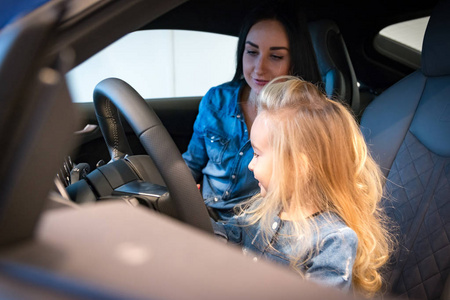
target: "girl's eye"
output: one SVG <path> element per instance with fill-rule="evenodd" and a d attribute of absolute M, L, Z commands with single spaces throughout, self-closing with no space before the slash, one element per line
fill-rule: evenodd
<path fill-rule="evenodd" d="M 254 153 L 253 157 L 256 158 L 260 157 L 259 156 L 259 154 Z"/>
<path fill-rule="evenodd" d="M 283 56 L 276 55 L 272 55 L 272 58 L 276 60 L 280 60 L 283 59 Z"/>
<path fill-rule="evenodd" d="M 246 53 L 249 55 L 253 56 L 257 55 L 257 52 L 253 50 L 246 50 Z"/>

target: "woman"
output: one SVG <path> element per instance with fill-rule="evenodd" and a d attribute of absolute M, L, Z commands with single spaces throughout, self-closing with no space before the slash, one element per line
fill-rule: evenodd
<path fill-rule="evenodd" d="M 316 84 L 320 84 L 320 77 L 314 52 L 305 20 L 294 13 L 292 8 L 280 5 L 275 2 L 268 2 L 253 10 L 246 18 L 239 36 L 237 51 L 237 68 L 232 81 L 210 89 L 201 101 L 197 118 L 194 125 L 194 132 L 187 151 L 183 155 L 197 183 L 201 183 L 203 198 L 213 217 L 217 219 L 227 219 L 233 216 L 233 206 L 259 192 L 258 184 L 247 167 L 253 156 L 253 152 L 249 139 L 251 128 L 256 115 L 255 99 L 263 87 L 271 80 L 282 75 L 294 75 Z"/>

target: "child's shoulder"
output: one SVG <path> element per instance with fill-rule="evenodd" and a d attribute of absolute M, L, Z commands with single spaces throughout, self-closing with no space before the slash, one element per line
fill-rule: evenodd
<path fill-rule="evenodd" d="M 314 217 L 314 221 L 315 221 L 319 229 L 320 233 L 320 239 L 324 239 L 328 237 L 336 237 L 344 239 L 348 241 L 354 240 L 356 243 L 358 238 L 354 230 L 349 227 L 336 213 L 330 212 L 324 212 Z"/>

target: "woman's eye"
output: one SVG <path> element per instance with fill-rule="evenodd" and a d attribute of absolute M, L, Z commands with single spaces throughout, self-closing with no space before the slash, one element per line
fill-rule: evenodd
<path fill-rule="evenodd" d="M 254 153 L 253 157 L 256 158 L 260 157 L 259 156 L 258 154 Z"/>
<path fill-rule="evenodd" d="M 283 59 L 283 56 L 276 55 L 272 55 L 272 58 L 276 60 L 280 60 Z"/>
<path fill-rule="evenodd" d="M 253 50 L 246 50 L 246 53 L 249 55 L 253 56 L 257 55 L 257 52 Z"/>

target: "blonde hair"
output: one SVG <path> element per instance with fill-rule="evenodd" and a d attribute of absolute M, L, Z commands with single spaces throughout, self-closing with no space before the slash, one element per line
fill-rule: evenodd
<path fill-rule="evenodd" d="M 291 216 L 298 216 L 298 222 L 292 222 L 297 236 L 311 236 L 313 232 L 319 230 L 308 219 L 304 212 L 312 207 L 320 211 L 328 211 L 336 213 L 358 236 L 358 245 L 353 270 L 353 287 L 369 297 L 382 287 L 380 268 L 387 262 L 392 243 L 384 221 L 384 215 L 379 205 L 382 195 L 382 176 L 378 166 L 369 154 L 365 141 L 353 116 L 345 106 L 326 97 L 315 85 L 292 76 L 282 76 L 269 83 L 261 92 L 258 99 L 258 116 L 265 118 L 266 126 L 270 127 L 268 139 L 273 151 L 272 175 L 268 191 L 264 198 L 258 195 L 240 207 L 252 224 L 260 222 L 263 233 L 267 238 L 271 222 L 270 217 L 284 209 Z M 311 258 L 311 250 L 304 246 L 292 258 L 291 266 L 301 273 L 299 266 Z"/>

